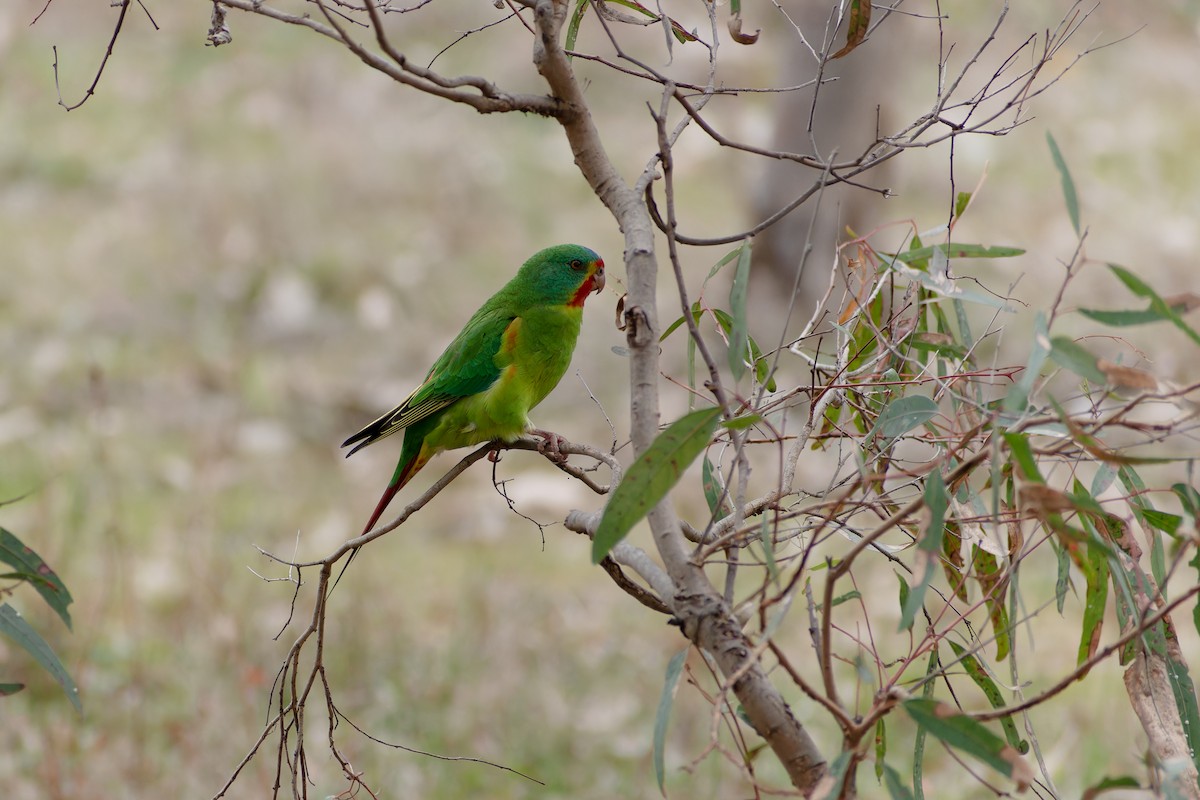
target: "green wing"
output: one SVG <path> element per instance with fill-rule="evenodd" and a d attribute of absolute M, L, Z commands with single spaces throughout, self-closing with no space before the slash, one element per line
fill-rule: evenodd
<path fill-rule="evenodd" d="M 477 312 L 434 363 L 422 384 L 402 403 L 348 438 L 341 446 L 359 443 L 346 455 L 350 455 L 358 450 L 443 410 L 459 400 L 486 391 L 501 374 L 501 366 L 497 357 L 501 350 L 506 332 L 516 318 L 514 314 L 489 302 Z"/>

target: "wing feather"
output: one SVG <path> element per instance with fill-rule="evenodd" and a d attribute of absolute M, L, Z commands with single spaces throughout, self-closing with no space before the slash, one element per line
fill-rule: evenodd
<path fill-rule="evenodd" d="M 502 359 L 497 358 L 503 348 L 505 335 L 511 325 L 520 319 L 507 312 L 497 303 L 489 302 L 476 313 L 436 361 L 423 382 L 404 402 L 381 416 L 348 438 L 341 446 L 358 443 L 347 455 L 442 411 L 459 400 L 487 390 L 501 375 Z"/>

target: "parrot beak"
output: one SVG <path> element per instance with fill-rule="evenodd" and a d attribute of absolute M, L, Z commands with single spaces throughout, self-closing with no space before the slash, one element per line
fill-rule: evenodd
<path fill-rule="evenodd" d="M 594 286 L 593 293 L 599 294 L 605 287 L 605 269 L 603 260 L 598 260 L 596 271 L 593 273 L 592 280 Z"/>

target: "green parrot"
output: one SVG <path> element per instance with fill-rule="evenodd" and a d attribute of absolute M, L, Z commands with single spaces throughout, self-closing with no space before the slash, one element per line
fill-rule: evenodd
<path fill-rule="evenodd" d="M 362 533 L 371 531 L 391 500 L 430 459 L 439 452 L 495 440 L 513 441 L 528 431 L 552 440 L 554 435 L 532 428 L 528 412 L 547 396 L 567 370 L 581 327 L 583 305 L 588 295 L 605 287 L 604 261 L 593 251 L 580 245 L 564 244 L 541 250 L 524 263 L 513 279 L 483 304 L 435 362 L 420 386 L 401 404 L 346 439 L 342 446 L 356 445 L 347 456 L 404 428 L 405 433 L 396 470 Z"/>

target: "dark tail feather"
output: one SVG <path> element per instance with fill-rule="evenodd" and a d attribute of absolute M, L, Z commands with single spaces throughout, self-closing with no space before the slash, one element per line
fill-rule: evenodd
<path fill-rule="evenodd" d="M 360 536 L 368 533 L 373 529 L 387 507 L 395 496 L 424 463 L 419 452 L 399 473 L 394 480 L 385 490 Z M 359 550 L 359 548 L 355 548 L 350 554 L 346 562 L 342 568 L 331 589 L 335 588 Z"/>

